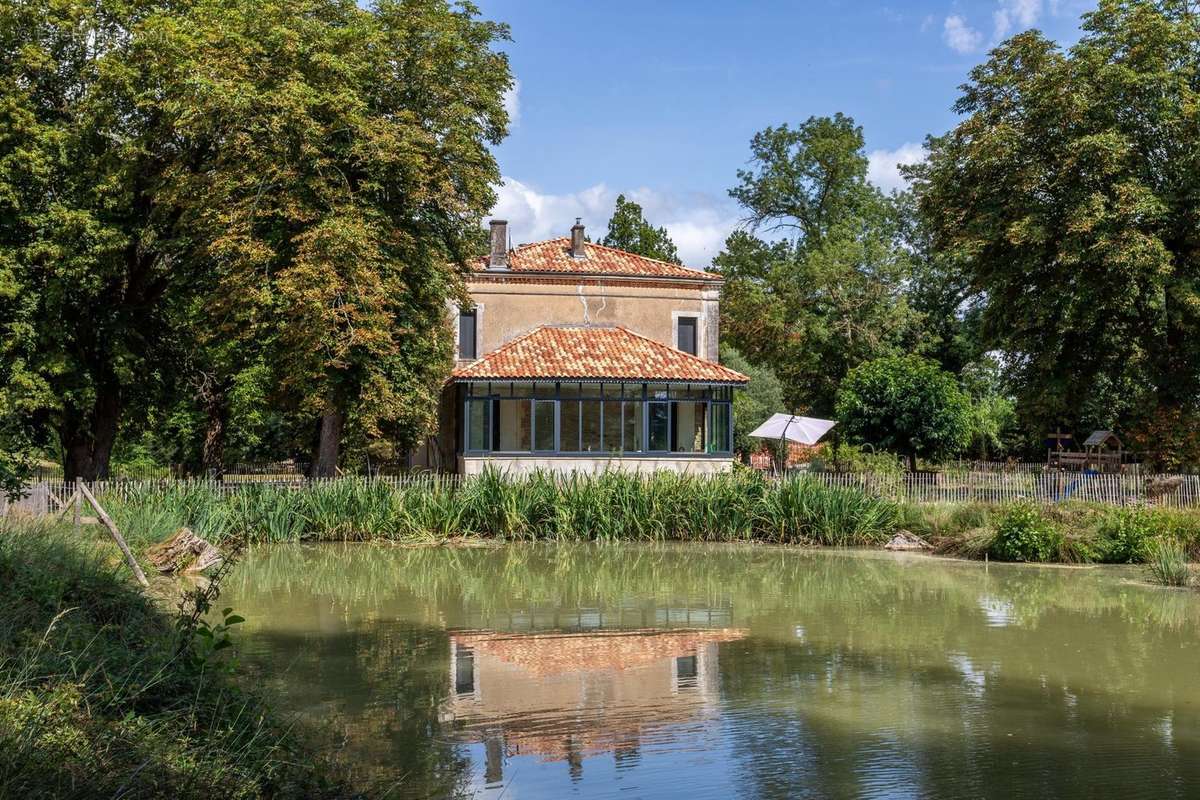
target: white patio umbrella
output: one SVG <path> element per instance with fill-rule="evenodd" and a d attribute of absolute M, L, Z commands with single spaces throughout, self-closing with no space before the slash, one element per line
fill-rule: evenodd
<path fill-rule="evenodd" d="M 816 444 L 830 429 L 836 425 L 835 421 L 781 413 L 776 413 L 747 435 L 757 438 L 778 440 L 781 444 L 785 440 L 807 445 Z"/>

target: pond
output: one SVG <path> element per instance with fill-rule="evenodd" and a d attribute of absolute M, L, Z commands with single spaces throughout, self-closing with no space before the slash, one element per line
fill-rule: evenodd
<path fill-rule="evenodd" d="M 1142 585 L 1137 567 L 1076 569 L 973 563 L 872 552 L 722 546 L 622 545 L 515 545 L 496 549 L 405 549 L 366 545 L 278 546 L 252 550 L 228 581 L 222 601 L 248 618 L 238 637 L 243 670 L 278 692 L 290 710 L 326 728 L 361 782 L 393 787 L 389 797 L 593 798 L 994 797 L 1194 797 L 1200 795 L 1200 604 L 1197 593 Z"/>

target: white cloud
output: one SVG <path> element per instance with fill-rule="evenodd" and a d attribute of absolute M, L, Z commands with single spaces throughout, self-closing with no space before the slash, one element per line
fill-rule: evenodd
<path fill-rule="evenodd" d="M 519 121 L 520 117 L 520 81 L 514 78 L 512 85 L 504 94 L 503 99 L 503 106 L 509 117 L 509 122 L 510 128 L 515 127 Z"/>
<path fill-rule="evenodd" d="M 507 219 L 513 243 L 520 244 L 568 235 L 576 216 L 581 218 L 593 240 L 603 238 L 618 195 L 622 193 L 602 183 L 575 192 L 560 194 L 545 193 L 514 178 L 504 176 L 502 185 L 497 188 L 498 202 L 489 217 Z M 730 204 L 703 194 L 678 195 L 660 192 L 644 187 L 623 190 L 624 195 L 642 206 L 646 218 L 652 225 L 665 227 L 676 245 L 681 259 L 689 266 L 706 267 L 721 250 L 726 238 L 738 224 L 738 212 Z"/>
<path fill-rule="evenodd" d="M 922 144 L 906 143 L 893 150 L 878 149 L 868 153 L 868 169 L 867 180 L 885 192 L 907 188 L 907 182 L 899 171 L 899 164 L 914 164 L 925 160 L 927 154 Z"/>
<path fill-rule="evenodd" d="M 1041 15 L 1043 5 L 1042 0 L 1001 0 L 999 9 L 993 13 L 994 30 L 993 39 L 998 42 L 1017 26 L 1022 30 L 1030 28 L 1036 24 Z"/>
<path fill-rule="evenodd" d="M 943 30 L 943 38 L 946 44 L 957 53 L 964 54 L 975 52 L 981 47 L 983 40 L 983 34 L 969 26 L 964 18 L 958 15 L 952 15 L 945 18 Z"/>

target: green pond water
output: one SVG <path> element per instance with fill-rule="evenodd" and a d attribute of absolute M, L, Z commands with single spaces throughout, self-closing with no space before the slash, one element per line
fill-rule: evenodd
<path fill-rule="evenodd" d="M 972 563 L 871 552 L 625 544 L 617 546 L 511 546 L 499 549 L 403 549 L 364 545 L 281 546 L 252 550 L 227 582 L 222 600 L 248 619 L 238 637 L 243 670 L 282 697 L 289 710 L 323 727 L 361 782 L 392 788 L 389 797 L 593 798 L 994 797 L 1200 797 L 1200 593 L 1145 586 L 1137 567 L 1077 569 Z"/>

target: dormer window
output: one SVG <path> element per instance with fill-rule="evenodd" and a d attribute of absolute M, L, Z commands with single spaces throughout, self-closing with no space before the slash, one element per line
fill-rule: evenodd
<path fill-rule="evenodd" d="M 464 360 L 475 360 L 477 356 L 477 309 L 460 310 L 459 317 L 458 342 L 458 358 Z"/>

